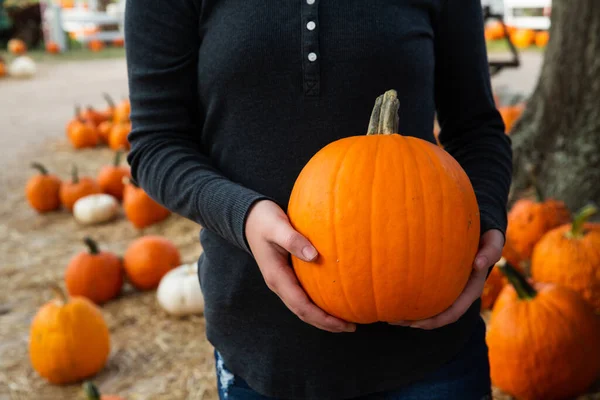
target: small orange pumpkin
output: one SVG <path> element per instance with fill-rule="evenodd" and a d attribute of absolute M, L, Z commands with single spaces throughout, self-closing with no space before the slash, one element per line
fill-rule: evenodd
<path fill-rule="evenodd" d="M 111 130 L 112 132 L 113 125 L 112 121 L 107 120 L 98 125 L 97 130 L 99 138 L 99 141 L 104 144 L 108 144 L 110 135 Z"/>
<path fill-rule="evenodd" d="M 179 251 L 173 243 L 164 237 L 153 235 L 147 235 L 139 238 L 130 243 L 124 255 L 124 265 L 126 273 L 133 286 L 140 290 L 149 290 L 157 288 L 163 276 L 168 272 L 181 264 L 181 259 Z"/>
<path fill-rule="evenodd" d="M 75 202 L 81 198 L 88 195 L 102 193 L 101 189 L 93 179 L 89 177 L 79 177 L 78 168 L 74 165 L 72 169 L 72 177 L 70 181 L 64 182 L 61 186 L 59 194 L 62 205 L 68 210 L 72 211 Z"/>
<path fill-rule="evenodd" d="M 132 180 L 125 178 L 125 185 L 123 195 L 123 207 L 126 218 L 138 229 L 142 229 L 164 220 L 170 216 L 171 212 L 153 199 L 141 188 L 136 185 Z"/>
<path fill-rule="evenodd" d="M 491 309 L 500 293 L 507 282 L 503 275 L 497 266 L 495 266 L 490 273 L 486 281 L 484 286 L 483 291 L 481 298 L 481 310 L 487 310 Z"/>
<path fill-rule="evenodd" d="M 32 366 L 37 373 L 52 384 L 67 384 L 74 383 L 95 375 L 104 368 L 110 352 L 110 339 L 108 327 L 99 308 L 86 298 L 82 297 L 67 298 L 65 293 L 56 285 L 53 289 L 57 295 L 56 299 L 47 303 L 40 308 L 31 323 L 29 339 L 29 355 Z"/>
<path fill-rule="evenodd" d="M 111 96 L 107 93 L 103 93 L 103 97 L 107 103 L 107 107 L 102 113 L 105 121 L 113 121 L 115 109 L 116 109 L 116 106 Z"/>
<path fill-rule="evenodd" d="M 61 204 L 59 195 L 61 184 L 61 180 L 55 175 L 49 174 L 47 169 L 40 163 L 35 162 L 30 165 L 39 171 L 39 174 L 29 179 L 25 190 L 27 200 L 32 208 L 41 213 L 47 212 L 59 209 Z"/>
<path fill-rule="evenodd" d="M 90 122 L 91 123 L 96 127 L 101 123 L 107 120 L 107 117 L 104 112 L 99 111 L 95 109 L 95 108 L 91 106 L 87 106 L 85 110 L 81 113 L 80 117 L 85 120 Z"/>
<path fill-rule="evenodd" d="M 68 121 L 65 127 L 65 131 L 67 138 L 69 138 L 70 139 L 74 126 L 82 122 L 80 115 L 81 115 L 81 110 L 80 106 L 76 104 L 74 107 L 74 114 L 72 118 Z"/>
<path fill-rule="evenodd" d="M 112 40 L 112 45 L 116 47 L 124 47 L 125 43 L 125 41 L 123 37 L 119 37 Z"/>
<path fill-rule="evenodd" d="M 398 102 L 396 90 L 389 90 L 376 99 L 367 134 L 346 137 L 328 144 L 313 156 L 303 168 L 294 184 L 288 207 L 290 223 L 315 246 L 320 255 L 315 262 L 306 262 L 292 256 L 293 268 L 304 290 L 319 307 L 334 316 L 356 323 L 393 322 L 428 318 L 448 308 L 464 289 L 472 270 L 471 266 L 479 245 L 480 217 L 476 197 L 468 177 L 458 162 L 440 147 L 428 141 L 398 134 Z M 423 247 L 425 243 L 435 243 L 435 246 Z"/>
<path fill-rule="evenodd" d="M 130 148 L 130 144 L 128 140 L 128 136 L 130 132 L 131 128 L 131 123 L 115 123 L 112 127 L 109 135 L 108 142 L 109 147 L 114 150 L 118 150 L 122 149 L 129 150 Z"/>
<path fill-rule="evenodd" d="M 7 44 L 8 52 L 14 55 L 22 55 L 26 53 L 27 51 L 27 46 L 23 40 L 15 38 L 16 39 L 10 39 Z"/>
<path fill-rule="evenodd" d="M 600 313 L 600 229 L 594 229 L 591 224 L 587 224 L 587 220 L 599 211 L 596 207 L 591 205 L 583 208 L 575 218 L 572 224 L 567 224 L 554 229 L 545 234 L 534 247 L 531 263 L 531 270 L 532 278 L 538 281 L 554 283 L 567 287 L 577 292 L 595 308 L 596 312 Z"/>
<path fill-rule="evenodd" d="M 80 118 L 77 122 L 68 125 L 69 139 L 72 145 L 75 149 L 90 148 L 96 147 L 99 142 L 99 135 L 97 130 L 92 122 Z"/>
<path fill-rule="evenodd" d="M 537 47 L 542 47 L 540 48 L 546 47 L 549 41 L 550 36 L 548 31 L 541 31 L 536 33 L 535 38 L 535 43 Z"/>
<path fill-rule="evenodd" d="M 554 400 L 572 398 L 584 393 L 600 375 L 600 319 L 594 312 L 592 307 L 573 291 L 560 285 L 540 283 L 531 284 L 513 267 L 502 259 L 497 266 L 509 280 L 510 285 L 505 286 L 495 304 L 488 324 L 486 340 L 489 350 L 489 359 L 492 385 L 517 398 L 527 400 Z"/>
<path fill-rule="evenodd" d="M 87 400 L 126 400 L 122 397 L 117 395 L 107 395 L 101 394 L 97 387 L 90 381 L 86 381 L 83 385 L 83 389 L 86 396 Z"/>
<path fill-rule="evenodd" d="M 82 296 L 87 298 L 96 304 L 100 305 L 117 297 L 123 285 L 123 269 L 121 259 L 116 255 L 110 252 L 100 251 L 95 241 L 88 237 L 84 237 L 84 243 L 88 246 L 88 251 L 84 251 L 77 254 L 72 258 L 67 266 L 65 273 L 65 282 L 67 290 L 70 296 Z"/>
<path fill-rule="evenodd" d="M 513 253 L 520 261 L 530 260 L 535 245 L 547 231 L 567 223 L 572 219 L 570 213 L 564 202 L 551 199 L 541 200 L 541 195 L 537 194 L 538 200 L 526 199 L 521 199 L 515 202 L 508 214 L 508 224 L 506 232 L 507 240 L 511 244 Z"/>
<path fill-rule="evenodd" d="M 122 156 L 122 151 L 117 151 L 112 165 L 107 165 L 102 167 L 98 174 L 97 181 L 102 191 L 113 196 L 119 200 L 122 200 L 124 188 L 124 178 L 131 178 L 130 168 L 127 166 L 121 166 L 120 163 Z"/>
<path fill-rule="evenodd" d="M 51 54 L 58 54 L 60 51 L 60 47 L 57 43 L 53 41 L 50 41 L 45 44 L 46 52 L 50 53 Z"/>
<path fill-rule="evenodd" d="M 504 29 L 502 25 L 499 21 L 492 21 L 486 24 L 484 32 L 486 40 L 497 40 L 505 38 L 505 33 Z"/>
<path fill-rule="evenodd" d="M 96 39 L 92 39 L 94 40 L 89 41 L 88 46 L 90 50 L 94 52 L 98 52 L 104 49 L 105 45 L 103 41 Z"/>
<path fill-rule="evenodd" d="M 128 123 L 130 120 L 130 111 L 131 113 L 130 103 L 129 99 L 124 99 L 117 105 L 115 109 L 113 121 L 115 124 L 122 123 Z"/>
<path fill-rule="evenodd" d="M 5 63 L 3 59 L 0 56 L 0 78 L 2 78 L 6 76 L 7 74 L 7 68 Z"/>
<path fill-rule="evenodd" d="M 511 34 L 511 40 L 515 46 L 520 49 L 526 48 L 530 46 L 534 43 L 535 37 L 535 31 L 528 29 L 518 29 Z"/>

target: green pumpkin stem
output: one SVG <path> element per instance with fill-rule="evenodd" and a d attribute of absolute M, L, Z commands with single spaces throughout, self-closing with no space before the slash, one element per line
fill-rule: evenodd
<path fill-rule="evenodd" d="M 85 244 L 88 248 L 89 249 L 89 253 L 94 255 L 99 253 L 99 248 L 97 244 L 91 237 L 87 236 L 83 238 L 83 240 Z"/>
<path fill-rule="evenodd" d="M 78 169 L 76 165 L 74 165 L 73 164 L 71 173 L 72 177 L 72 183 L 75 184 L 79 183 L 79 178 Z"/>
<path fill-rule="evenodd" d="M 48 170 L 41 164 L 37 162 L 32 162 L 31 165 L 32 168 L 37 169 L 42 175 L 46 175 L 48 174 Z"/>
<path fill-rule="evenodd" d="M 101 396 L 99 391 L 97 387 L 90 381 L 85 381 L 82 386 L 86 396 L 88 400 L 100 400 Z"/>
<path fill-rule="evenodd" d="M 399 129 L 399 117 L 398 113 L 399 107 L 399 102 L 396 91 L 392 89 L 377 97 L 375 103 L 368 126 L 367 135 L 388 134 L 397 134 Z"/>
<path fill-rule="evenodd" d="M 120 165 L 122 157 L 123 151 L 124 150 L 117 150 L 115 154 L 115 156 L 113 164 L 116 167 Z"/>
<path fill-rule="evenodd" d="M 590 204 L 583 207 L 577 214 L 573 221 L 571 229 L 567 233 L 567 237 L 572 239 L 577 238 L 581 238 L 584 233 L 584 227 L 587 222 L 589 218 L 598 213 L 598 209 L 594 204 Z"/>
<path fill-rule="evenodd" d="M 64 290 L 56 283 L 50 283 L 50 288 L 53 292 L 62 305 L 67 304 L 68 300 L 67 296 Z"/>
<path fill-rule="evenodd" d="M 108 105 L 110 109 L 114 109 L 115 108 L 115 104 L 114 101 L 111 96 L 107 93 L 102 93 L 103 97 L 108 104 Z"/>
<path fill-rule="evenodd" d="M 537 293 L 535 289 L 517 269 L 509 263 L 508 263 L 504 257 L 495 265 L 506 277 L 517 293 L 518 297 L 523 300 L 530 300 L 536 297 Z"/>

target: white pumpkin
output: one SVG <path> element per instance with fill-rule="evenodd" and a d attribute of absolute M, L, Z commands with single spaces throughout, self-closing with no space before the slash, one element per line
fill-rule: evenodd
<path fill-rule="evenodd" d="M 97 224 L 109 221 L 116 217 L 119 210 L 119 204 L 116 198 L 107 194 L 92 194 L 81 198 L 76 201 L 73 208 L 73 214 L 75 218 L 79 223 L 88 225 L 91 224 Z"/>
<path fill-rule="evenodd" d="M 204 310 L 204 299 L 200 287 L 197 274 L 197 263 L 183 264 L 171 270 L 166 274 L 162 278 L 157 289 L 157 299 L 159 304 L 167 313 L 177 316 L 183 316 L 197 314 L 203 314 Z"/>
<path fill-rule="evenodd" d="M 16 58 L 12 61 L 8 68 L 9 75 L 13 77 L 20 78 L 29 78 L 36 74 L 37 68 L 35 62 L 28 56 L 24 55 Z"/>

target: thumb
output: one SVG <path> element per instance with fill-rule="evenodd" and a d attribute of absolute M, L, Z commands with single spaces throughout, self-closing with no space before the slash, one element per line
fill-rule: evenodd
<path fill-rule="evenodd" d="M 497 230 L 490 230 L 481 237 L 481 245 L 474 262 L 474 268 L 481 271 L 487 269 L 495 263 L 501 258 L 504 240 L 503 234 Z"/>
<path fill-rule="evenodd" d="M 302 260 L 309 262 L 314 260 L 318 255 L 318 253 L 314 246 L 302 235 L 298 232 L 287 222 L 281 222 L 278 226 L 272 239 L 272 242 L 278 245 L 293 255 Z"/>

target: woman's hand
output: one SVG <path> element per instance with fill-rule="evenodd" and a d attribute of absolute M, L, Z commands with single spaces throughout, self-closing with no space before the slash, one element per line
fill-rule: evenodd
<path fill-rule="evenodd" d="M 465 288 L 454 303 L 447 309 L 441 313 L 430 318 L 418 321 L 400 321 L 393 324 L 428 330 L 435 329 L 454 322 L 458 320 L 481 295 L 487 278 L 489 268 L 500 260 L 504 243 L 504 236 L 499 230 L 493 229 L 484 233 L 481 238 L 480 243 L 480 248 L 475 258 L 473 265 L 473 270 Z"/>
<path fill-rule="evenodd" d="M 345 332 L 352 332 L 356 329 L 355 325 L 329 315 L 312 303 L 300 285 L 293 270 L 290 266 L 288 257 L 290 253 L 299 258 L 308 262 L 315 260 L 318 255 L 317 251 L 307 239 L 299 233 L 290 225 L 288 217 L 278 205 L 268 200 L 257 201 L 251 208 L 246 221 L 245 232 L 248 243 L 266 283 L 271 290 L 276 293 L 288 308 L 303 321 L 318 328 L 334 333 Z"/>

